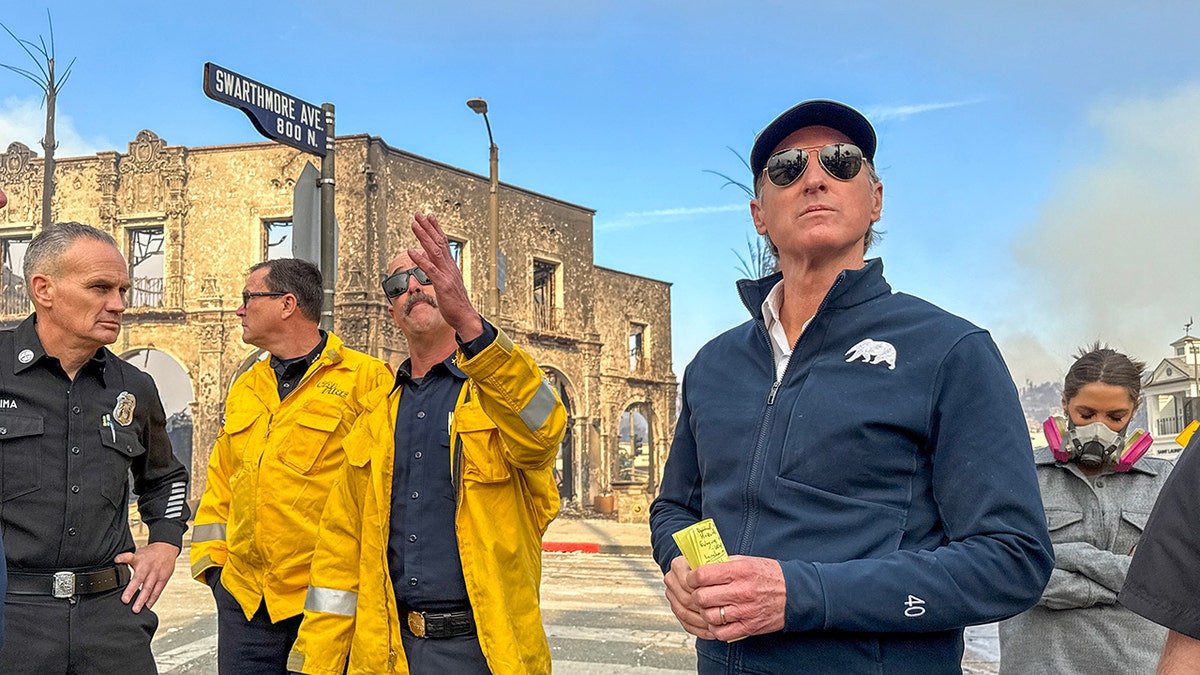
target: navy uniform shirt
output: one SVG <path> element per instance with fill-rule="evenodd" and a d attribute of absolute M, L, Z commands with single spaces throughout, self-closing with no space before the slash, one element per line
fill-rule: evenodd
<path fill-rule="evenodd" d="M 452 355 L 418 379 L 411 378 L 411 361 L 403 362 L 397 371 L 396 386 L 402 387 L 395 427 L 395 448 L 392 493 L 391 528 L 388 546 L 389 568 L 399 607 L 434 611 L 458 608 L 469 601 L 457 544 L 455 525 L 457 487 L 452 481 L 450 440 L 449 433 L 451 416 L 467 376 L 455 363 Z M 469 359 L 496 340 L 496 330 L 484 321 L 484 333 L 469 343 L 459 343 Z"/>
<path fill-rule="evenodd" d="M 165 428 L 165 414 L 152 378 L 102 347 L 71 381 L 56 358 L 46 355 L 36 331 L 34 314 L 15 328 L 0 332 L 0 519 L 8 570 L 81 571 L 111 565 L 117 554 L 136 548 L 128 524 L 129 475 L 131 471 L 142 518 L 149 529 L 149 543 L 164 542 L 180 547 L 189 515 L 186 499 L 188 477 L 186 468 L 174 457 Z"/>

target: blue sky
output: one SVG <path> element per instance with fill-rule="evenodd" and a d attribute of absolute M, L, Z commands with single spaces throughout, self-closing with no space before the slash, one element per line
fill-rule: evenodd
<path fill-rule="evenodd" d="M 875 249 L 894 288 L 924 297 L 993 331 L 1018 382 L 1059 379 L 1077 345 L 1100 338 L 1156 364 L 1191 316 L 1200 314 L 1200 276 L 1191 270 L 1200 202 L 1200 48 L 1200 2 L 1163 1 L 855 2 L 836 3 L 671 1 L 395 2 L 344 0 L 328 11 L 310 0 L 246 3 L 48 2 L 4 0 L 0 20 L 23 38 L 47 35 L 46 8 L 53 14 L 60 64 L 78 58 L 59 100 L 60 156 L 123 148 L 142 129 L 151 129 L 172 144 L 207 145 L 260 140 L 243 113 L 205 98 L 201 87 L 203 62 L 211 61 L 312 102 L 335 102 L 338 134 L 371 133 L 400 148 L 486 175 L 487 132 L 463 102 L 474 95 L 488 99 L 503 181 L 595 209 L 596 264 L 672 282 L 674 368 L 678 375 L 704 341 L 747 318 L 733 288 L 752 228 L 744 195 L 705 170 L 749 178 L 736 154 L 747 156 L 755 134 L 779 112 L 807 97 L 841 99 L 868 114 L 879 133 L 878 169 L 885 186 L 882 242 Z M 41 135 L 40 97 L 31 82 L 0 71 L 0 146 L 17 139 L 34 148 Z M 0 62 L 29 67 L 29 60 L 7 36 L 0 36 Z"/>

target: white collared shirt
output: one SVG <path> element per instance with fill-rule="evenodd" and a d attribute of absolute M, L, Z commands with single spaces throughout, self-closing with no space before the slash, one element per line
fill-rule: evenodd
<path fill-rule="evenodd" d="M 762 304 L 762 312 L 772 351 L 775 364 L 776 382 L 780 380 L 790 360 L 793 348 L 788 339 L 779 317 L 779 307 L 781 303 L 783 291 L 782 278 L 771 290 L 767 295 Z M 815 315 L 805 322 L 802 327 L 802 332 L 807 329 Z"/>

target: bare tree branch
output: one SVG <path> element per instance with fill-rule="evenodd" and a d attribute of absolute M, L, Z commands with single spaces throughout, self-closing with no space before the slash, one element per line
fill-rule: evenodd
<path fill-rule="evenodd" d="M 41 87 L 43 86 L 42 81 L 36 78 L 36 76 L 32 73 L 23 69 L 6 64 L 0 64 L 0 66 L 6 69 L 19 74 L 25 77 Z"/>
<path fill-rule="evenodd" d="M 52 17 L 48 7 L 47 10 L 47 15 L 50 37 L 50 51 L 49 58 L 51 59 L 55 58 L 54 49 L 55 42 L 54 37 L 54 33 Z M 43 41 L 43 52 L 45 52 L 45 45 Z M 39 36 L 39 40 L 41 40 L 41 36 Z"/>
<path fill-rule="evenodd" d="M 38 49 L 37 45 L 25 40 L 19 38 L 4 24 L 0 21 L 0 28 L 2 28 L 17 42 L 30 58 L 38 67 L 42 71 L 43 77 L 48 79 L 48 73 L 42 68 L 40 59 L 29 48 Z M 38 82 L 43 87 L 45 80 Z"/>
<path fill-rule="evenodd" d="M 45 151 L 43 167 L 42 214 L 42 229 L 51 225 L 51 209 L 55 186 L 54 172 L 55 168 L 54 151 L 59 146 L 55 138 L 55 117 L 57 94 L 70 74 L 74 58 L 63 72 L 63 77 L 55 79 L 55 46 L 52 17 L 47 9 L 50 37 L 49 46 L 43 36 L 38 36 L 39 44 L 19 38 L 5 25 L 0 21 L 0 26 L 22 49 L 36 65 L 41 74 L 40 79 L 37 73 L 7 64 L 0 64 L 3 68 L 27 78 L 39 86 L 44 96 L 43 101 L 46 107 L 46 131 L 41 143 Z M 35 52 L 41 55 L 40 59 Z"/>
<path fill-rule="evenodd" d="M 778 261 L 770 242 L 764 237 L 756 234 L 753 238 L 748 234 L 746 238 L 746 256 L 732 249 L 740 264 L 736 269 L 748 278 L 757 279 L 767 276 L 775 272 L 778 267 Z M 718 176 L 726 181 L 721 187 L 735 186 L 744 192 L 750 199 L 755 199 L 754 187 L 718 171 L 705 169 L 702 171 Z M 747 161 L 731 147 L 726 147 L 736 156 L 746 168 L 747 172 L 751 171 Z"/>
<path fill-rule="evenodd" d="M 727 181 L 720 187 L 736 186 L 744 192 L 751 198 L 755 196 L 752 188 L 722 173 L 713 170 L 705 169 L 704 172 L 713 174 Z"/>

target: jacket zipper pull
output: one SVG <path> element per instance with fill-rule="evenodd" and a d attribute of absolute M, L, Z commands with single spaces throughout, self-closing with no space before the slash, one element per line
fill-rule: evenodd
<path fill-rule="evenodd" d="M 777 380 L 772 386 L 768 398 L 767 402 L 768 406 L 773 405 L 775 398 L 777 392 L 783 380 Z"/>

